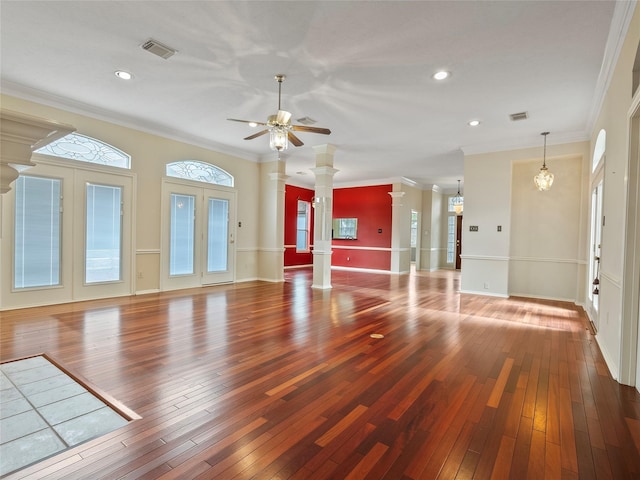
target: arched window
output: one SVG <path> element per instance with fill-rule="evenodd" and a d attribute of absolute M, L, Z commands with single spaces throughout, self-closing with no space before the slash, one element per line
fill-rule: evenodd
<path fill-rule="evenodd" d="M 603 128 L 599 133 L 596 142 L 593 155 L 592 164 L 592 172 L 594 172 L 606 151 L 606 132 Z"/>
<path fill-rule="evenodd" d="M 131 157 L 117 148 L 90 137 L 76 133 L 72 133 L 47 145 L 35 151 L 36 153 L 71 159 L 74 160 L 105 165 L 122 168 L 130 169 L 130 163 Z"/>
<path fill-rule="evenodd" d="M 220 168 L 210 164 L 193 160 L 184 160 L 167 164 L 166 169 L 166 175 L 168 176 L 186 179 L 213 184 L 232 187 L 234 186 L 234 179 L 232 175 Z"/>

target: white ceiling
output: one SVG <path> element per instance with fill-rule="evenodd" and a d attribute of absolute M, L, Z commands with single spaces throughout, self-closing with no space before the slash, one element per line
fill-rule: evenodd
<path fill-rule="evenodd" d="M 246 124 L 226 121 L 228 117 L 263 121 L 277 110 L 277 73 L 286 74 L 281 107 L 293 113 L 293 119 L 307 116 L 333 131 L 330 136 L 307 133 L 297 135 L 306 145 L 286 150 L 287 173 L 295 184 L 313 184 L 314 145 L 330 143 L 337 147 L 334 160 L 336 185 L 405 177 L 423 186 L 434 184 L 450 190 L 463 176 L 463 153 L 542 145 L 541 131 L 549 131 L 548 144 L 587 139 L 603 92 L 604 66 L 616 29 L 615 1 L 49 1 L 1 1 L 1 76 L 2 92 L 67 108 L 258 161 L 275 158 L 268 145 L 268 135 L 247 141 L 242 138 L 256 132 Z M 167 61 L 141 49 L 141 44 L 151 37 L 179 51 Z M 451 72 L 450 79 L 438 83 L 430 76 L 440 68 Z M 131 71 L 135 77 L 128 83 L 113 76 L 118 68 Z M 530 119 L 512 123 L 508 114 L 527 111 Z M 466 124 L 474 118 L 483 122 L 473 129 Z"/>

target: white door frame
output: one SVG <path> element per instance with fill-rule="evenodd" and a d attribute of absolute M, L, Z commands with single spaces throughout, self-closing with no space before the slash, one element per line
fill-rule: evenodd
<path fill-rule="evenodd" d="M 622 384 L 640 386 L 640 359 L 638 355 L 638 333 L 640 318 L 640 222 L 638 218 L 640 211 L 640 91 L 637 91 L 628 114 L 629 128 L 629 157 L 627 167 L 627 207 L 625 227 L 625 245 L 623 269 L 622 314 L 620 358 L 620 368 L 619 379 Z"/>

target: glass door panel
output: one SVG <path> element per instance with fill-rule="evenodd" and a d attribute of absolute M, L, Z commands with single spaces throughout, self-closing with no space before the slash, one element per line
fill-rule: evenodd
<path fill-rule="evenodd" d="M 14 246 L 14 276 L 13 289 L 19 289 L 38 287 L 49 287 L 61 284 L 61 223 L 62 199 L 60 179 L 21 175 L 15 182 L 15 223 Z"/>
<path fill-rule="evenodd" d="M 194 255 L 195 249 L 195 196 L 182 194 L 172 193 L 170 203 L 170 234 L 169 257 L 169 276 L 195 274 L 195 259 Z"/>
<path fill-rule="evenodd" d="M 208 198 L 208 229 L 207 258 L 207 272 L 225 272 L 228 268 L 228 221 L 229 201 L 224 199 Z"/>
<path fill-rule="evenodd" d="M 85 280 L 87 284 L 121 280 L 122 244 L 122 186 L 99 185 L 88 183 L 86 187 L 86 215 L 85 226 L 86 230 L 85 245 Z"/>
<path fill-rule="evenodd" d="M 204 246 L 203 258 L 206 258 L 206 265 L 203 265 L 203 284 L 221 283 L 232 282 L 234 278 L 234 263 L 235 253 L 232 227 L 235 223 L 234 206 L 235 192 L 215 191 L 211 188 L 204 191 L 206 198 L 206 240 Z"/>

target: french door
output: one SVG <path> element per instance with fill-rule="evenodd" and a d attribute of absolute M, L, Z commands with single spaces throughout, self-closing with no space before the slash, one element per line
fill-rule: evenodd
<path fill-rule="evenodd" d="M 0 295 L 2 308 L 15 308 L 128 295 L 132 293 L 132 274 L 134 177 L 129 173 L 115 173 L 99 166 L 83 167 L 70 167 L 54 160 L 39 159 L 38 165 L 21 173 L 9 193 L 4 195 L 2 216 L 4 235 L 1 250 L 0 275 L 2 279 Z"/>
<path fill-rule="evenodd" d="M 210 186 L 196 186 L 189 182 L 176 181 L 172 179 L 164 179 L 163 184 L 163 241 L 161 250 L 162 268 L 162 290 L 168 290 L 231 282 L 235 281 L 235 191 L 226 187 Z"/>

